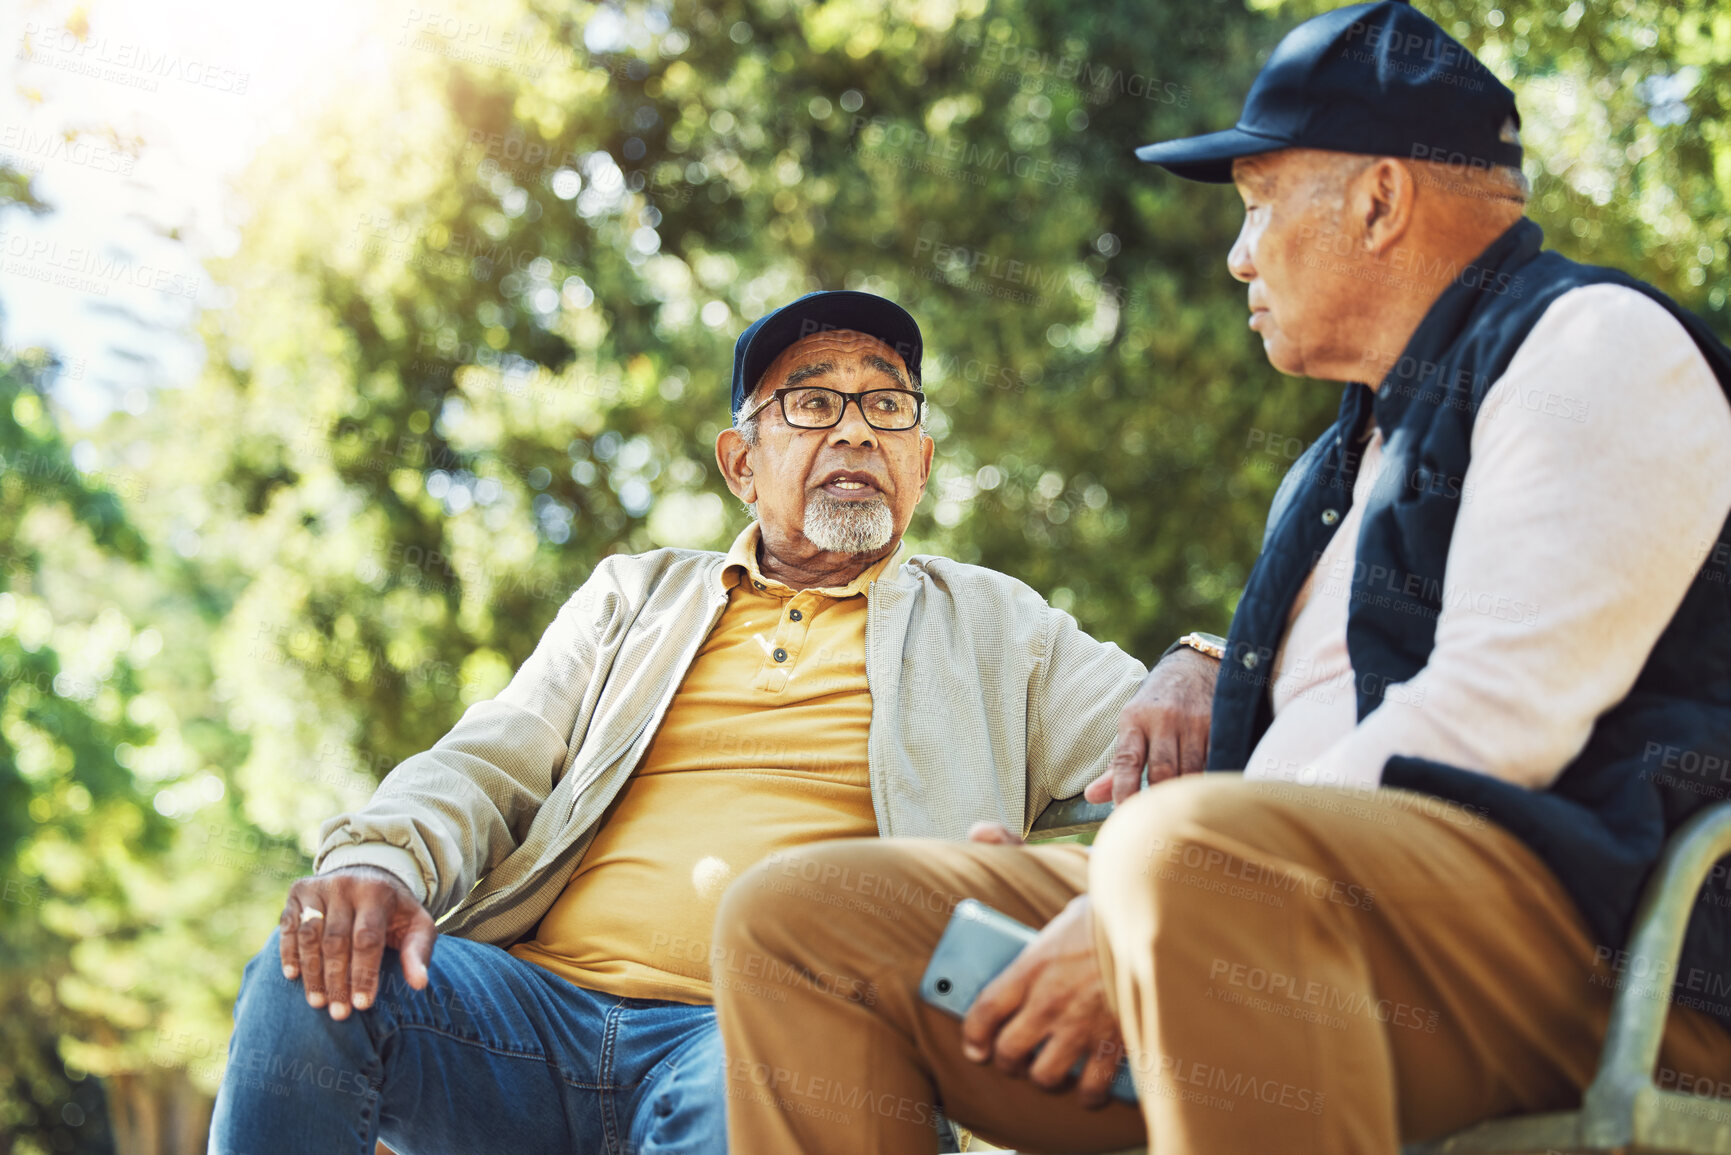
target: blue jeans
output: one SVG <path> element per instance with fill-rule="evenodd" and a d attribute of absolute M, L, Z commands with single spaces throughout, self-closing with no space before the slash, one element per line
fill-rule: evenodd
<path fill-rule="evenodd" d="M 726 1152 L 724 1059 L 712 1007 L 604 995 L 584 989 L 496 947 L 442 935 L 436 942 L 426 991 L 408 988 L 395 951 L 386 951 L 376 1005 L 339 1023 L 306 1003 L 302 984 L 282 976 L 277 936 L 245 968 L 227 1066 L 215 1107 L 209 1150 L 213 1155 L 372 1155 L 379 1139 L 401 1154 L 507 1152 L 517 1155 L 722 1155 Z"/>

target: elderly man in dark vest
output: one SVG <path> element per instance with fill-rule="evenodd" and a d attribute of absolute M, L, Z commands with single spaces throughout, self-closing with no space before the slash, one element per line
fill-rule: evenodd
<path fill-rule="evenodd" d="M 732 948 L 777 959 L 780 990 L 723 992 L 717 1007 L 730 1057 L 732 1147 L 753 1153 L 931 1151 L 931 1139 L 890 1106 L 941 1100 L 954 1118 L 1026 1150 L 1106 1150 L 1146 1138 L 1157 1155 L 1380 1155 L 1492 1116 L 1571 1107 L 1592 1075 L 1639 892 L 1671 830 L 1717 797 L 1731 752 L 1731 355 L 1700 321 L 1645 283 L 1545 252 L 1525 205 L 1515 97 L 1460 45 L 1410 6 L 1383 2 L 1331 11 L 1295 29 L 1269 58 L 1234 129 L 1145 147 L 1138 155 L 1185 178 L 1237 185 L 1247 212 L 1227 265 L 1248 286 L 1249 324 L 1280 371 L 1346 383 L 1338 417 L 1282 483 L 1228 640 L 1189 642 L 1155 666 L 1137 703 L 1160 716 L 1122 745 L 1111 790 L 1121 803 L 1093 849 L 1018 846 L 1006 830 L 964 847 L 894 841 L 803 848 L 776 869 L 845 886 L 864 875 L 916 891 L 973 896 L 1043 931 L 957 1023 L 919 1001 L 915 986 L 946 918 L 911 906 L 889 918 L 829 918 L 836 895 L 779 892 L 772 871 L 740 879 L 723 903 L 719 933 Z M 1731 891 L 1723 863 L 1700 893 L 1679 968 L 1661 1061 L 1662 1081 L 1719 1086 L 1731 1068 Z M 870 1007 L 828 997 L 810 975 L 870 974 L 880 995 Z M 1123 1043 L 1140 1093 L 1140 1113 L 1103 1101 Z"/>

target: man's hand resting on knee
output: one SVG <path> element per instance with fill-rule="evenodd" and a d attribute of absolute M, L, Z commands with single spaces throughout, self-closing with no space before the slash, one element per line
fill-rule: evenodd
<path fill-rule="evenodd" d="M 1062 1089 L 1079 1059 L 1088 1059 L 1076 1086 L 1083 1103 L 1090 1108 L 1104 1106 L 1124 1050 L 1118 1021 L 1109 1006 L 1095 953 L 1091 906 L 1087 894 L 1075 897 L 977 998 L 962 1023 L 963 1054 L 974 1062 L 992 1061 L 1003 1072 L 1025 1076 L 1046 1090 Z M 998 841 L 975 834 L 976 841 Z"/>
<path fill-rule="evenodd" d="M 1092 803 L 1121 802 L 1142 789 L 1144 777 L 1149 785 L 1180 775 L 1200 772 L 1205 770 L 1214 690 L 1220 662 L 1186 647 L 1175 650 L 1154 666 L 1120 714 L 1119 731 L 1108 771 L 1086 787 L 1084 797 Z"/>
<path fill-rule="evenodd" d="M 296 881 L 290 890 L 280 924 L 281 958 L 284 976 L 292 980 L 304 975 L 307 1001 L 316 1008 L 328 1005 L 333 1019 L 346 1019 L 351 1006 L 365 1010 L 376 1000 L 383 953 L 387 947 L 399 950 L 405 979 L 414 989 L 424 989 L 428 981 L 427 970 L 437 932 L 431 915 L 396 876 L 378 867 L 355 866 Z"/>

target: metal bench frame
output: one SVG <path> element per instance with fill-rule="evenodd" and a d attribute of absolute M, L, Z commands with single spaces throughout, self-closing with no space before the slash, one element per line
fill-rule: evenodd
<path fill-rule="evenodd" d="M 1670 1006 L 1671 976 L 1675 976 L 1685 932 L 1701 886 L 1717 861 L 1731 854 L 1731 802 L 1719 802 L 1696 814 L 1673 834 L 1644 893 L 1627 950 L 1627 980 L 1615 993 L 1598 1070 L 1578 1110 L 1490 1120 L 1439 1140 L 1405 1146 L 1402 1155 L 1731 1155 L 1731 1101 L 1707 1099 L 1657 1087 L 1653 1080 Z M 1077 797 L 1054 802 L 1035 823 L 1030 841 L 1085 834 L 1095 830 L 1112 809 Z M 1662 981 L 1643 981 L 1639 975 L 1666 975 Z"/>

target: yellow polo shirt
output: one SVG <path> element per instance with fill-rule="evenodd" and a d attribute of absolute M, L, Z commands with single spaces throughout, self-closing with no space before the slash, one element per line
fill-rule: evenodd
<path fill-rule="evenodd" d="M 829 838 L 877 835 L 870 789 L 867 744 L 872 708 L 865 667 L 867 588 L 896 558 L 885 558 L 844 587 L 797 591 L 763 576 L 756 561 L 760 530 L 754 521 L 734 542 L 722 575 L 731 586 L 726 610 L 701 646 L 639 767 L 614 803 L 573 876 L 533 937 L 510 952 L 594 991 L 699 1004 L 712 1002 L 710 937 L 719 897 L 734 877 L 775 852 Z"/>

